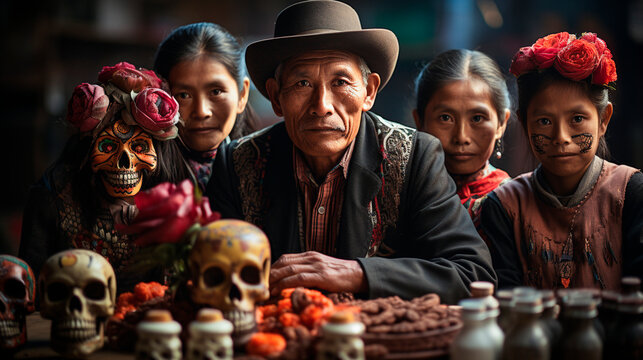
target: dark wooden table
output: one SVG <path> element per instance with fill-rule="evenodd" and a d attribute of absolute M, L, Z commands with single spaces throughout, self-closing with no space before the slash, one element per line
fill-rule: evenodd
<path fill-rule="evenodd" d="M 27 316 L 27 343 L 16 353 L 12 356 L 17 359 L 62 359 L 64 358 L 49 347 L 50 329 L 51 321 L 42 318 L 38 312 Z M 109 360 L 134 359 L 134 354 L 117 352 L 111 350 L 101 349 L 90 355 L 87 359 L 96 360 Z"/>

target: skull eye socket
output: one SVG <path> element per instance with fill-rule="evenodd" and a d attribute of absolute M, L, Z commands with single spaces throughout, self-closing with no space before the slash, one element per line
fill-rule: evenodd
<path fill-rule="evenodd" d="M 245 265 L 247 266 L 243 267 L 240 273 L 240 276 L 243 281 L 248 284 L 255 285 L 259 284 L 261 279 L 260 275 L 260 271 L 257 267 L 249 265 Z"/>
<path fill-rule="evenodd" d="M 116 148 L 116 144 L 113 140 L 109 139 L 105 138 L 107 139 L 102 139 L 98 144 L 98 149 L 100 152 L 109 153 L 113 152 Z"/>
<path fill-rule="evenodd" d="M 136 141 L 131 144 L 132 151 L 133 151 L 137 153 L 144 154 L 148 152 L 149 150 L 149 146 L 147 142 L 140 140 Z"/>
<path fill-rule="evenodd" d="M 102 300 L 105 296 L 105 287 L 101 282 L 95 281 L 90 283 L 83 289 L 83 294 L 88 298 L 94 300 Z"/>
<path fill-rule="evenodd" d="M 60 282 L 55 282 L 48 285 L 46 293 L 49 301 L 54 302 L 60 301 L 66 299 L 70 293 L 71 289 L 67 285 Z"/>
<path fill-rule="evenodd" d="M 26 288 L 24 284 L 19 281 L 15 279 L 9 279 L 5 282 L 4 289 L 4 293 L 7 297 L 15 299 L 23 299 L 26 295 Z"/>
<path fill-rule="evenodd" d="M 203 272 L 203 280 L 204 284 L 208 287 L 214 287 L 224 282 L 225 280 L 225 272 L 219 267 L 214 266 L 207 269 Z"/>

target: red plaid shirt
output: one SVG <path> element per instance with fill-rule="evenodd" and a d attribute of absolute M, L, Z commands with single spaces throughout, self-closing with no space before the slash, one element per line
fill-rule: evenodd
<path fill-rule="evenodd" d="M 317 183 L 314 176 L 297 148 L 293 149 L 293 163 L 296 182 L 298 186 L 300 203 L 299 205 L 302 210 L 303 234 L 304 245 L 306 251 L 315 251 L 332 256 L 336 254 L 336 240 L 339 230 L 344 190 L 348 169 L 354 145 L 354 141 L 347 149 L 339 163 L 326 175 L 321 184 Z"/>

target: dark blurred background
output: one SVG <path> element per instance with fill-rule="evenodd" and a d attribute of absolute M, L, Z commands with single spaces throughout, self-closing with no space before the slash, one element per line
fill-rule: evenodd
<path fill-rule="evenodd" d="M 279 11 L 295 1 L 277 0 L 63 0 L 41 1 L 3 0 L 0 4 L 0 23 L 2 27 L 0 81 L 2 153 L 7 161 L 3 176 L 4 192 L 0 208 L 0 253 L 16 254 L 20 235 L 21 215 L 28 188 L 57 157 L 72 130 L 63 122 L 68 99 L 74 87 L 81 82 L 94 82 L 101 67 L 125 61 L 151 69 L 155 50 L 160 41 L 175 27 L 192 22 L 207 21 L 221 24 L 245 44 L 272 35 L 274 22 Z M 356 9 L 365 28 L 380 27 L 394 31 L 400 41 L 400 54 L 396 70 L 390 82 L 378 96 L 374 110 L 385 118 L 412 126 L 413 80 L 422 66 L 440 52 L 452 48 L 468 48 L 483 51 L 498 61 L 504 72 L 508 69 L 512 56 L 519 47 L 530 45 L 543 35 L 561 31 L 580 34 L 585 31 L 595 32 L 608 43 L 617 65 L 618 81 L 611 95 L 615 110 L 607 135 L 614 162 L 643 167 L 643 127 L 640 107 L 643 102 L 643 0 L 594 1 L 590 0 L 544 0 L 532 1 L 510 0 L 432 0 L 414 1 L 356 0 L 347 2 Z M 493 162 L 514 176 L 534 168 L 520 126 L 514 123 L 505 134 L 505 154 L 501 160 Z M 261 116 L 263 126 L 276 121 L 268 102 L 253 90 L 250 102 Z M 514 78 L 507 76 L 511 90 L 515 89 Z"/>

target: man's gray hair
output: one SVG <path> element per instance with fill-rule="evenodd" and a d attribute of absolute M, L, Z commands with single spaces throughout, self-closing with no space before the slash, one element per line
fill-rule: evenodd
<path fill-rule="evenodd" d="M 363 81 L 364 85 L 368 84 L 368 78 L 372 72 L 365 60 L 362 57 L 358 56 L 359 62 L 359 68 L 361 72 Z M 281 77 L 283 69 L 282 69 L 284 62 L 281 62 L 276 69 L 275 72 L 274 78 L 275 78 L 280 88 L 281 86 Z"/>

